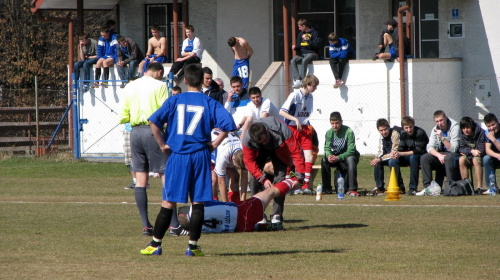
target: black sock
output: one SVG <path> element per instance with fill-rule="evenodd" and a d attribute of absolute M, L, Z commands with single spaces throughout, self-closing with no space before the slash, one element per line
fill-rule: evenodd
<path fill-rule="evenodd" d="M 96 68 L 95 71 L 95 79 L 97 82 L 100 78 L 101 74 L 101 68 Z"/>
<path fill-rule="evenodd" d="M 103 76 L 103 80 L 107 81 L 108 79 L 109 81 L 109 67 L 104 67 Z"/>
<path fill-rule="evenodd" d="M 385 51 L 385 47 L 383 47 L 379 49 L 379 53 L 384 53 Z"/>
<path fill-rule="evenodd" d="M 173 209 L 166 208 L 162 206 L 155 222 L 155 225 L 153 231 L 153 236 L 158 239 L 163 239 L 167 230 L 170 225 L 171 220 L 173 211 Z"/>
<path fill-rule="evenodd" d="M 201 230 L 203 225 L 204 215 L 204 205 L 202 204 L 194 204 L 193 203 L 192 208 L 191 218 L 189 226 L 190 232 L 190 240 L 195 241 L 199 240 L 199 239 L 201 235 Z"/>

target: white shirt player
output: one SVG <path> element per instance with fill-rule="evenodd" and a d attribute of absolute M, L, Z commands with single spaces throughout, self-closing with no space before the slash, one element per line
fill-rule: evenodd
<path fill-rule="evenodd" d="M 258 109 L 256 106 L 253 102 L 248 103 L 246 107 L 246 112 L 245 116 L 248 117 L 252 117 L 252 121 L 259 120 L 261 117 L 261 113 L 268 113 L 270 117 L 271 116 L 275 117 L 279 119 L 283 119 L 282 118 L 279 114 L 279 110 L 278 109 L 269 99 L 262 97 L 262 100 L 261 105 Z"/>
<path fill-rule="evenodd" d="M 232 202 L 208 201 L 204 203 L 204 220 L 202 228 L 202 233 L 212 233 L 235 232 L 238 215 L 237 205 Z M 191 209 L 189 213 L 189 218 L 191 218 Z"/>
<path fill-rule="evenodd" d="M 227 138 L 223 140 L 216 150 L 215 157 L 215 166 L 214 170 L 216 174 L 220 177 L 226 177 L 226 169 L 234 167 L 233 163 L 232 158 L 235 152 L 242 149 L 242 144 L 239 138 L 236 137 L 231 134 L 228 134 Z M 218 130 L 212 130 L 212 139 L 216 138 L 218 134 Z"/>
<path fill-rule="evenodd" d="M 302 125 L 309 125 L 309 118 L 313 110 L 313 96 L 310 92 L 308 95 L 304 95 L 301 89 L 297 89 L 290 94 L 285 102 L 280 109 L 295 117 L 299 120 Z M 286 119 L 286 123 L 291 126 L 296 126 L 295 121 L 287 120 Z"/>

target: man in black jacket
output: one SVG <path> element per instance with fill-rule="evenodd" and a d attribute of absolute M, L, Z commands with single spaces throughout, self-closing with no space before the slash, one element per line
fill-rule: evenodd
<path fill-rule="evenodd" d="M 399 159 L 400 166 L 410 166 L 410 179 L 408 195 L 412 196 L 416 194 L 418 184 L 420 159 L 421 155 L 426 154 L 426 147 L 429 141 L 429 139 L 426 133 L 422 128 L 415 126 L 415 122 L 413 118 L 409 116 L 402 117 L 401 123 L 403 130 L 400 135 L 400 140 L 398 150 L 398 152 L 394 154 L 394 157 Z"/>
<path fill-rule="evenodd" d="M 205 67 L 203 68 L 204 76 L 202 90 L 203 93 L 208 96 L 216 100 L 223 106 L 225 102 L 224 97 L 224 91 L 220 89 L 220 88 L 217 82 L 215 82 L 212 78 L 213 73 L 212 71 L 209 67 Z"/>
<path fill-rule="evenodd" d="M 313 27 L 311 27 L 305 19 L 299 19 L 298 22 L 298 27 L 300 31 L 298 35 L 296 45 L 292 45 L 292 50 L 300 50 L 301 54 L 297 54 L 290 62 L 291 66 L 291 70 L 294 81 L 293 88 L 300 88 L 302 84 L 302 79 L 307 73 L 307 67 L 310 62 L 319 58 L 318 53 L 318 49 L 320 45 L 321 40 L 318 31 Z M 301 68 L 299 69 L 297 65 L 299 63 L 301 63 Z"/>

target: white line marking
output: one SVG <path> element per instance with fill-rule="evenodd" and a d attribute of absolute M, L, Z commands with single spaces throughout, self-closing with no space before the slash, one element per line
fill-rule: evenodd
<path fill-rule="evenodd" d="M 286 206 L 338 206 L 361 207 L 406 207 L 410 208 L 427 207 L 440 207 L 473 208 L 500 208 L 500 205 L 451 205 L 447 204 L 441 205 L 401 205 L 379 204 L 357 204 L 331 203 L 327 204 L 321 203 L 286 203 Z M 108 205 L 135 205 L 135 202 L 54 202 L 46 201 L 48 202 L 34 201 L 0 201 L 0 203 L 9 204 L 67 204 Z M 162 203 L 148 203 L 151 205 L 159 205 Z"/>

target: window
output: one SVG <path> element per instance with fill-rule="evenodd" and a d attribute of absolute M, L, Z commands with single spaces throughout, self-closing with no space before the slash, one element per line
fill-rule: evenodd
<path fill-rule="evenodd" d="M 322 40 L 322 47 L 320 47 L 320 57 L 324 56 L 324 47 L 329 45 L 327 38 L 329 34 L 333 32 L 340 36 L 349 40 L 353 48 L 356 48 L 355 17 L 355 0 L 296 0 L 298 3 L 297 20 L 304 18 L 319 32 Z M 274 42 L 274 61 L 283 61 L 284 57 L 283 8 L 283 0 L 273 1 L 273 11 L 274 16 L 273 20 Z M 290 46 L 292 41 L 291 34 L 291 26 L 289 26 L 289 30 Z M 293 12 L 289 2 L 288 12 Z M 297 28 L 295 25 L 293 28 Z"/>
<path fill-rule="evenodd" d="M 144 49 L 146 54 L 147 50 L 147 42 L 151 36 L 151 32 L 150 30 L 151 26 L 156 25 L 160 26 L 160 35 L 167 38 L 168 49 L 167 54 L 168 58 L 168 62 L 171 62 L 173 57 L 173 41 L 174 43 L 173 34 L 173 4 L 156 4 L 154 5 L 146 5 L 146 25 L 145 40 L 146 44 Z M 181 48 L 182 36 L 182 6 L 183 5 L 179 4 L 178 26 L 179 44 L 179 49 Z"/>

